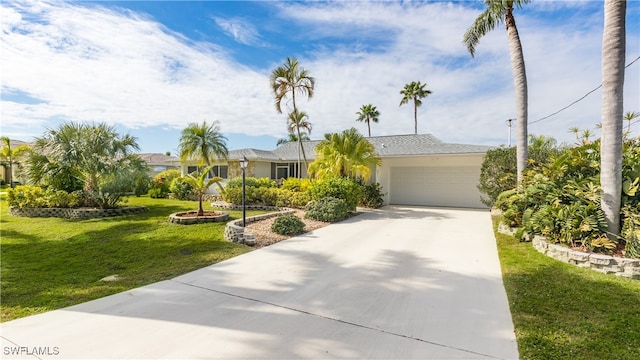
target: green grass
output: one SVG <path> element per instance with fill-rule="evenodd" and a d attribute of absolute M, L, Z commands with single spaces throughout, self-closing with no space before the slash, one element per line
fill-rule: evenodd
<path fill-rule="evenodd" d="M 498 218 L 493 218 L 505 286 L 515 327 L 521 359 L 635 359 L 640 359 L 640 281 L 602 274 L 588 269 L 584 269 L 552 259 L 536 251 L 530 243 L 521 243 L 514 238 L 497 232 Z"/>
<path fill-rule="evenodd" d="M 127 205 L 145 205 L 150 210 L 143 214 L 102 219 L 80 220 L 70 220 L 54 218 L 33 218 L 15 217 L 8 214 L 8 205 L 4 197 L 0 195 L 0 265 L 1 285 L 0 300 L 1 308 L 0 321 L 6 321 L 84 302 L 133 288 L 174 277 L 238 255 L 251 250 L 247 247 L 231 243 L 223 239 L 225 223 L 202 224 L 185 226 L 168 224 L 168 215 L 173 212 L 197 209 L 197 202 L 130 197 Z M 99 280 L 115 273 L 123 279 L 113 282 L 104 282 Z M 241 211 L 230 211 L 231 219 L 242 217 Z M 265 212 L 248 211 L 247 216 Z"/>

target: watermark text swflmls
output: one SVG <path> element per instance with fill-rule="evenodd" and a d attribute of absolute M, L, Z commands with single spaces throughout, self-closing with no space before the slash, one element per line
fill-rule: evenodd
<path fill-rule="evenodd" d="M 6 356 L 56 356 L 60 355 L 60 348 L 56 346 L 3 346 L 3 355 Z"/>

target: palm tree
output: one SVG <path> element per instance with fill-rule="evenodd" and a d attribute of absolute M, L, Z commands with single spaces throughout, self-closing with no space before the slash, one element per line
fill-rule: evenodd
<path fill-rule="evenodd" d="M 228 154 L 228 150 L 226 144 L 227 138 L 220 133 L 219 123 L 214 121 L 211 125 L 204 121 L 201 124 L 191 123 L 182 131 L 179 144 L 179 156 L 182 162 L 184 162 L 189 159 L 196 159 L 199 161 L 198 166 L 202 167 L 205 163 L 208 167 L 214 157 L 226 159 Z"/>
<path fill-rule="evenodd" d="M 29 173 L 32 181 L 38 183 L 44 180 L 51 181 L 50 185 L 61 183 L 60 179 L 52 179 L 59 174 L 66 181 L 73 182 L 73 177 L 78 177 L 83 183 L 84 190 L 91 192 L 98 192 L 101 180 L 125 169 L 136 169 L 141 165 L 141 160 L 133 151 L 139 150 L 136 138 L 128 134 L 123 136 L 117 133 L 113 127 L 103 123 L 92 125 L 70 122 L 62 124 L 58 129 L 47 129 L 43 136 L 36 139 L 33 152 L 29 160 Z M 71 186 L 67 183 L 60 185 Z"/>
<path fill-rule="evenodd" d="M 409 102 L 409 100 L 413 100 L 414 106 L 414 120 L 415 134 L 417 134 L 417 107 L 422 105 L 421 99 L 427 96 L 433 91 L 425 89 L 426 83 L 422 84 L 419 82 L 412 82 L 405 85 L 404 89 L 399 92 L 403 95 L 403 97 L 400 103 L 400 106 Z"/>
<path fill-rule="evenodd" d="M 287 126 L 290 133 L 297 133 L 298 141 L 298 178 L 300 178 L 302 173 L 300 167 L 300 150 L 304 155 L 304 148 L 302 145 L 302 135 L 306 133 L 300 131 L 300 129 L 305 129 L 308 134 L 310 134 L 312 129 L 312 124 L 308 121 L 308 117 L 307 113 L 303 111 L 293 110 L 288 117 L 288 122 Z M 305 157 L 305 168 L 306 166 L 306 155 Z"/>
<path fill-rule="evenodd" d="M 633 122 L 633 120 L 639 117 L 640 117 L 640 112 L 634 112 L 628 111 L 624 116 L 624 120 L 627 121 L 627 128 L 625 131 L 624 135 L 629 136 L 630 136 L 631 132 L 631 126 Z"/>
<path fill-rule="evenodd" d="M 313 96 L 315 85 L 315 79 L 311 77 L 306 69 L 300 67 L 296 57 L 292 58 L 287 58 L 285 64 L 273 70 L 270 76 L 270 83 L 275 99 L 275 106 L 278 113 L 282 114 L 282 101 L 290 96 L 294 112 L 297 112 L 296 101 L 296 94 L 305 96 L 310 100 Z M 305 168 L 307 165 L 307 161 L 305 151 L 301 144 L 301 135 L 298 129 L 298 140 L 304 160 Z"/>
<path fill-rule="evenodd" d="M 276 146 L 278 146 L 282 145 L 286 143 L 294 142 L 298 142 L 298 138 L 296 134 L 294 133 L 288 133 L 287 137 L 279 139 L 277 142 Z M 301 135 L 302 141 L 308 141 L 310 140 L 309 136 L 306 133 L 302 132 Z"/>
<path fill-rule="evenodd" d="M 600 178 L 602 190 L 601 207 L 604 212 L 610 236 L 614 238 L 620 233 L 620 217 L 622 186 L 622 166 L 623 90 L 625 67 L 625 28 L 626 0 L 604 0 L 604 24 L 602 52 L 602 108 L 601 121 L 602 125 L 601 148 L 601 173 Z"/>
<path fill-rule="evenodd" d="M 203 198 L 207 191 L 213 184 L 218 184 L 220 187 L 220 182 L 223 179 L 219 177 L 214 177 L 210 179 L 206 179 L 213 166 L 209 166 L 203 170 L 197 177 L 191 174 L 185 175 L 183 179 L 188 184 L 193 188 L 193 191 L 199 200 L 199 205 L 198 209 L 197 216 L 204 216 L 203 204 Z"/>
<path fill-rule="evenodd" d="M 361 109 L 355 114 L 359 116 L 355 121 L 363 121 L 367 124 L 368 130 L 368 136 L 371 137 L 370 122 L 378 123 L 379 118 L 380 114 L 376 107 L 371 104 L 362 105 Z"/>
<path fill-rule="evenodd" d="M 516 117 L 518 122 L 516 139 L 517 145 L 517 180 L 519 184 L 522 179 L 522 172 L 527 166 L 528 158 L 527 139 L 528 105 L 527 80 L 523 52 L 513 12 L 515 6 L 519 8 L 531 0 L 485 0 L 486 10 L 477 17 L 473 25 L 464 33 L 463 42 L 473 58 L 475 54 L 475 49 L 480 39 L 499 24 L 504 22 L 506 25 L 514 84 L 516 105 Z"/>
<path fill-rule="evenodd" d="M 0 137 L 0 142 L 2 143 L 2 147 L 0 150 L 0 160 L 4 163 L 8 165 L 8 175 L 6 180 L 11 188 L 13 187 L 13 166 L 16 162 L 16 158 L 18 158 L 28 153 L 30 149 L 27 145 L 20 145 L 15 148 L 11 149 L 11 142 L 9 137 L 4 137 Z"/>
<path fill-rule="evenodd" d="M 359 177 L 366 181 L 371 177 L 371 168 L 381 164 L 381 160 L 375 152 L 374 146 L 353 127 L 340 133 L 325 134 L 325 139 L 318 144 L 316 148 L 316 160 L 309 167 L 310 174 L 318 178 L 337 177 L 348 176 L 355 179 Z"/>

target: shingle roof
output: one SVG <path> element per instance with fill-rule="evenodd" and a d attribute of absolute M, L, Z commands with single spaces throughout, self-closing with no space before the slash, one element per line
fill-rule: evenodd
<path fill-rule="evenodd" d="M 445 143 L 430 134 L 395 135 L 371 137 L 367 138 L 372 144 L 380 157 L 392 157 L 425 155 L 468 154 L 483 154 L 492 147 L 488 146 L 478 145 Z M 243 155 L 250 159 L 259 159 L 289 161 L 298 159 L 298 142 L 292 142 L 283 144 L 272 151 L 267 151 L 251 149 L 244 149 L 231 151 L 229 158 L 232 158 L 231 153 L 239 152 L 237 158 L 239 158 Z M 315 160 L 315 147 L 320 143 L 320 139 L 311 141 L 303 141 L 302 143 L 308 160 Z M 261 156 L 252 156 L 251 151 L 260 151 Z M 270 157 L 267 153 L 271 153 Z"/>
<path fill-rule="evenodd" d="M 140 158 L 148 164 L 151 165 L 175 165 L 181 163 L 179 158 L 159 153 L 139 153 Z"/>

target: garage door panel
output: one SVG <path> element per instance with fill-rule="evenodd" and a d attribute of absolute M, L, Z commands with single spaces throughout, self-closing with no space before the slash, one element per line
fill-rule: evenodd
<path fill-rule="evenodd" d="M 390 204 L 462 207 L 483 208 L 487 207 L 479 201 L 481 195 L 477 188 L 479 181 L 480 169 L 476 167 L 391 167 Z"/>

